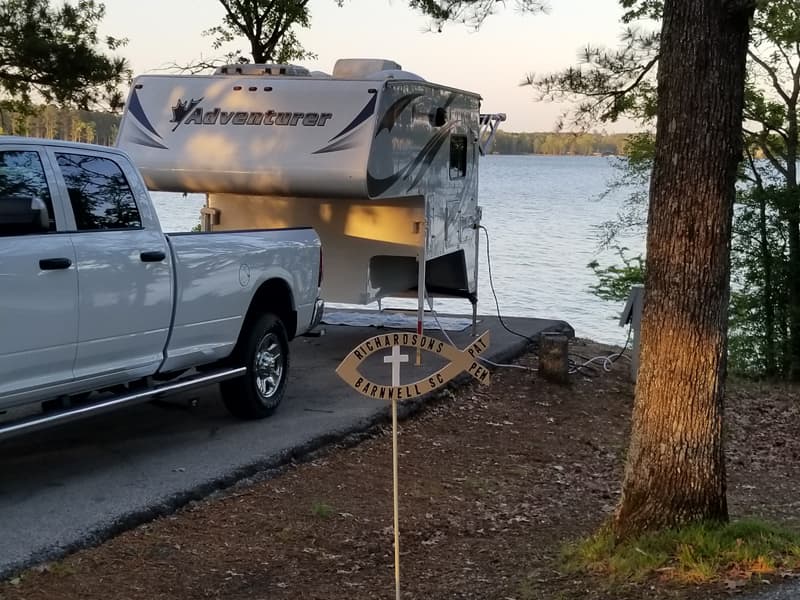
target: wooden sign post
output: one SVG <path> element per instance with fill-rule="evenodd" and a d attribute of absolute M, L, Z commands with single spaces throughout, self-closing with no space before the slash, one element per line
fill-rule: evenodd
<path fill-rule="evenodd" d="M 396 600 L 400 600 L 400 564 L 399 559 L 400 555 L 399 538 L 399 493 L 397 427 L 397 396 L 392 398 L 392 436 L 393 458 L 393 496 L 395 568 Z M 400 364 L 409 362 L 409 355 L 400 355 L 400 346 L 393 346 L 391 355 L 383 357 L 384 363 L 390 363 L 392 368 L 392 387 L 400 388 Z"/>
<path fill-rule="evenodd" d="M 396 600 L 400 600 L 399 491 L 397 401 L 418 397 L 442 387 L 459 374 L 465 371 L 482 384 L 488 385 L 490 381 L 489 371 L 477 361 L 480 355 L 488 348 L 490 336 L 486 331 L 463 351 L 436 338 L 420 334 L 400 333 L 379 335 L 364 341 L 345 358 L 336 369 L 337 374 L 358 392 L 370 398 L 391 401 L 392 420 L 394 544 L 395 580 Z M 407 384 L 401 382 L 401 365 L 409 362 L 409 355 L 400 353 L 403 346 L 417 349 L 418 354 L 424 351 L 435 353 L 450 361 L 447 365 L 426 378 Z M 358 367 L 369 355 L 390 350 L 383 358 L 383 363 L 391 365 L 391 386 L 376 384 L 360 374 Z"/>

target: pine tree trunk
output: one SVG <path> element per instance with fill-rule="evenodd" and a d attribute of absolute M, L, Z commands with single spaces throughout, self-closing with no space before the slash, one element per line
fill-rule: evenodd
<path fill-rule="evenodd" d="M 800 210 L 798 202 L 793 200 L 792 215 L 787 220 L 789 251 L 788 255 L 789 267 L 788 277 L 789 287 L 789 345 L 790 349 L 789 364 L 789 378 L 793 381 L 800 381 L 800 219 L 797 214 Z M 795 185 L 793 190 L 789 187 L 789 193 L 798 194 L 799 189 Z"/>
<path fill-rule="evenodd" d="M 790 100 L 787 105 L 787 134 L 785 162 L 786 168 L 785 180 L 789 199 L 789 209 L 790 213 L 787 225 L 789 241 L 789 267 L 790 353 L 790 365 L 789 378 L 794 381 L 800 381 L 800 196 L 797 168 L 798 160 L 798 115 L 797 106 L 800 89 L 797 78 L 800 71 L 794 71 L 794 86 Z"/>
<path fill-rule="evenodd" d="M 751 173 L 754 178 L 754 196 L 758 203 L 758 218 L 759 252 L 758 258 L 761 268 L 763 287 L 761 298 L 764 329 L 762 344 L 764 358 L 761 366 L 764 373 L 768 378 L 773 378 L 778 374 L 776 329 L 775 324 L 775 278 L 773 274 L 773 267 L 775 260 L 770 247 L 770 241 L 768 225 L 767 198 L 763 180 L 755 163 L 752 154 L 748 151 L 746 155 Z"/>
<path fill-rule="evenodd" d="M 763 187 L 760 182 L 757 189 L 759 206 L 759 249 L 763 280 L 763 291 L 762 295 L 764 332 L 764 360 L 763 364 L 764 374 L 771 379 L 777 375 L 775 323 L 774 277 L 772 271 L 774 259 L 769 244 L 769 234 L 767 226 L 767 207 Z"/>
<path fill-rule="evenodd" d="M 642 323 L 641 354 L 630 445 L 621 498 L 612 524 L 619 539 L 646 531 L 702 519 L 727 520 L 726 485 L 723 446 L 723 386 L 726 362 L 731 230 L 737 165 L 742 156 L 741 133 L 746 50 L 754 0 L 665 0 L 659 65 L 656 149 L 651 184 L 647 247 L 647 274 Z"/>

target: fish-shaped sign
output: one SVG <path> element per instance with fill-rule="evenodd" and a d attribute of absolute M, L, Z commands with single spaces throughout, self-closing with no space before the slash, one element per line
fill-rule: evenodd
<path fill-rule="evenodd" d="M 433 337 L 412 333 L 394 333 L 378 335 L 366 340 L 348 354 L 336 369 L 337 374 L 354 389 L 367 397 L 383 400 L 407 400 L 429 393 L 443 386 L 461 373 L 466 372 L 482 384 L 487 385 L 491 382 L 489 370 L 478 362 L 478 357 L 489 347 L 490 333 L 486 331 L 463 350 Z M 394 347 L 405 347 L 416 348 L 439 355 L 450 361 L 447 365 L 425 378 L 408 384 L 387 386 L 375 383 L 361 375 L 358 368 L 365 359 L 378 352 L 392 351 L 392 357 L 385 357 L 385 362 L 407 361 L 407 357 L 400 357 L 398 351 L 393 351 Z M 393 364 L 393 368 L 399 368 L 399 362 Z"/>

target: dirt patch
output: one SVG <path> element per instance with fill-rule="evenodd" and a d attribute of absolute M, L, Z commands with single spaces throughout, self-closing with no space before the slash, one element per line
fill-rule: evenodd
<path fill-rule="evenodd" d="M 562 387 L 546 383 L 527 370 L 496 370 L 491 388 L 468 387 L 435 402 L 403 424 L 400 436 L 401 526 L 403 598 L 430 599 L 690 599 L 729 598 L 724 583 L 704 588 L 664 586 L 657 582 L 606 589 L 595 579 L 563 573 L 559 555 L 564 542 L 588 534 L 610 515 L 618 495 L 634 390 L 627 380 L 627 364 L 619 361 L 610 373 L 574 377 L 571 385 Z M 291 466 L 275 478 L 231 490 L 123 534 L 102 545 L 33 570 L 0 585 L 2 600 L 99 598 L 152 599 L 316 599 L 393 598 L 391 433 L 384 429 L 357 446 L 332 448 L 310 462 Z M 730 502 L 733 516 L 758 516 L 800 526 L 797 486 L 800 470 L 798 387 L 730 383 L 727 410 Z M 609 348 L 578 341 L 572 349 L 585 357 L 607 352 Z M 518 364 L 534 367 L 534 357 L 525 355 Z"/>

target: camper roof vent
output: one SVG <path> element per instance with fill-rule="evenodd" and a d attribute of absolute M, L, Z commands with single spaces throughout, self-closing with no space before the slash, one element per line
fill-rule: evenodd
<path fill-rule="evenodd" d="M 295 76 L 306 77 L 310 76 L 309 70 L 301 66 L 285 64 L 231 64 L 218 67 L 214 73 L 218 75 L 238 75 L 261 76 Z"/>
<path fill-rule="evenodd" d="M 397 71 L 403 69 L 400 65 L 393 61 L 382 59 L 364 59 L 353 58 L 349 59 L 340 59 L 336 61 L 332 74 L 333 78 L 342 79 L 359 79 L 374 78 L 375 74 L 384 71 Z"/>

